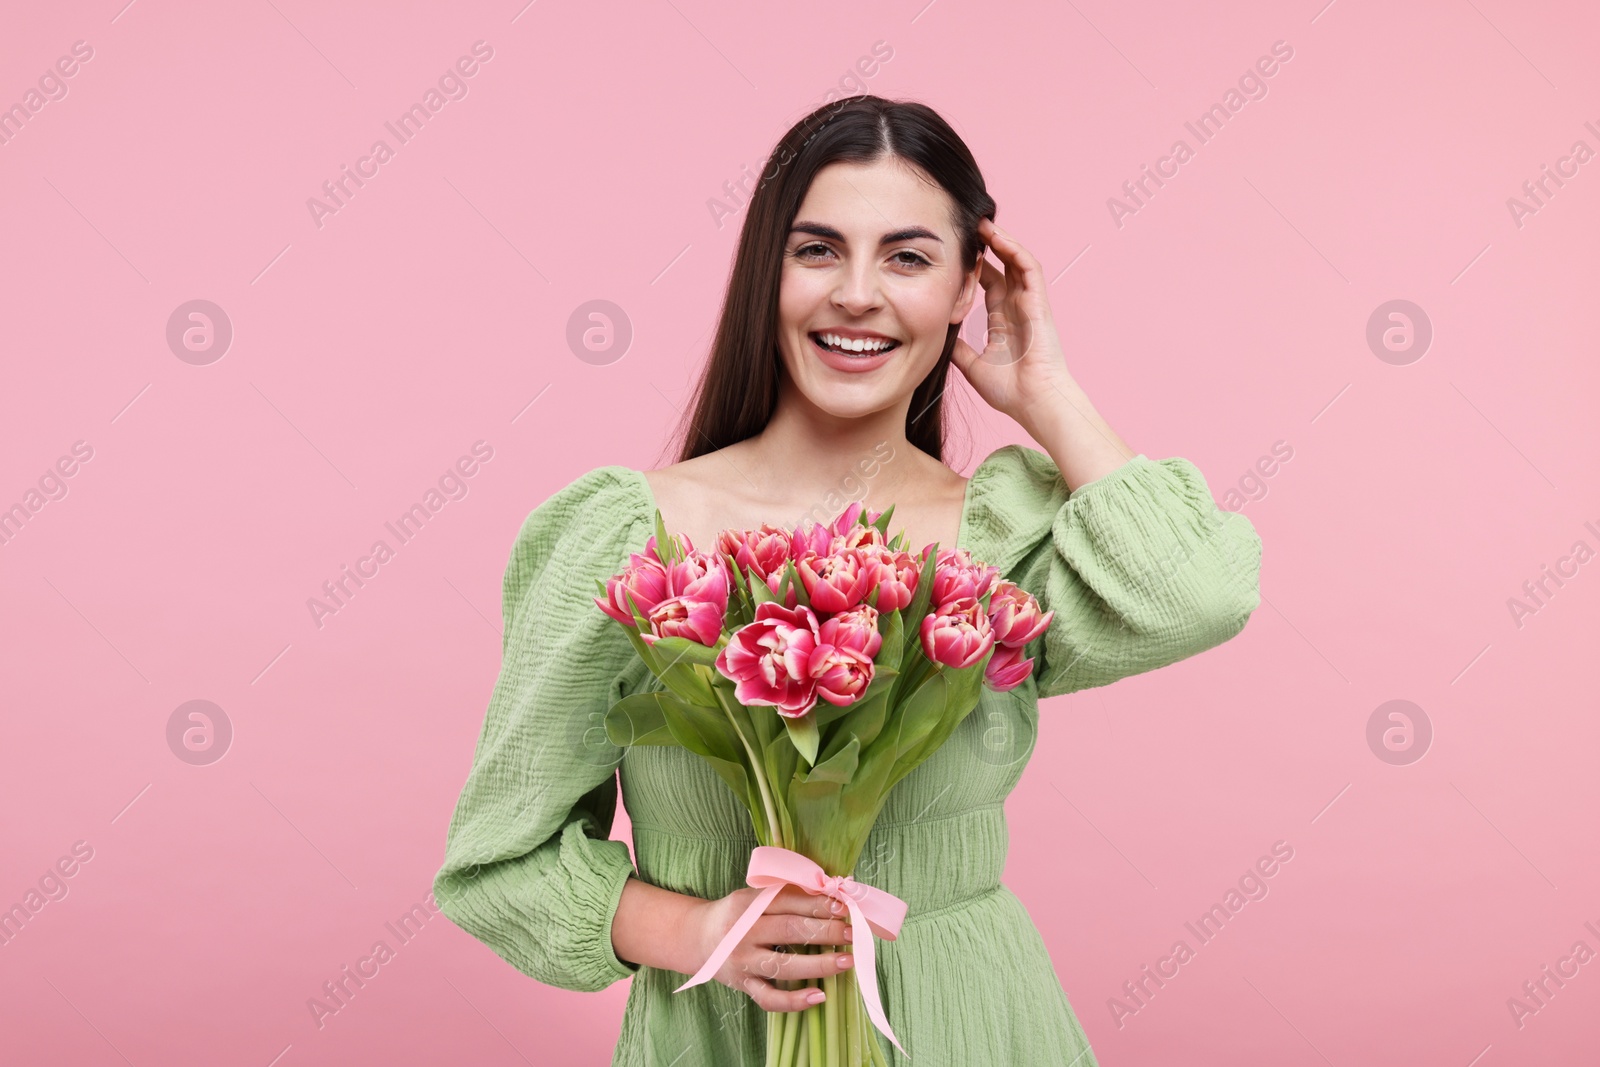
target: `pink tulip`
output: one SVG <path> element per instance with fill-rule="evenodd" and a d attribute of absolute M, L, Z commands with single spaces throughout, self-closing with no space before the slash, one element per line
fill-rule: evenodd
<path fill-rule="evenodd" d="M 870 605 L 861 604 L 854 608 L 837 614 L 820 623 L 819 640 L 821 644 L 851 649 L 862 654 L 870 660 L 875 657 L 882 645 L 882 636 L 878 629 L 879 611 Z"/>
<path fill-rule="evenodd" d="M 964 597 L 979 599 L 992 590 L 1000 578 L 1000 569 L 974 560 L 968 549 L 945 549 L 940 551 L 935 571 L 931 597 L 933 605 L 944 605 Z"/>
<path fill-rule="evenodd" d="M 810 672 L 810 660 L 819 643 L 818 621 L 814 613 L 804 605 L 790 608 L 771 602 L 758 603 L 752 622 L 735 630 L 716 660 L 717 671 L 735 683 L 735 697 L 743 704 L 773 705 L 781 716 L 797 718 L 807 714 L 816 703 L 816 683 Z"/>
<path fill-rule="evenodd" d="M 875 585 L 878 591 L 876 605 L 877 611 L 884 612 L 905 608 L 911 603 L 919 582 L 921 563 L 908 552 L 891 550 L 878 546 L 865 546 L 859 550 L 864 558 L 876 564 L 876 571 L 865 593 L 870 594 Z"/>
<path fill-rule="evenodd" d="M 984 684 L 994 691 L 1005 692 L 1021 684 L 1030 674 L 1034 663 L 1033 659 L 1024 659 L 1022 645 L 1012 646 L 997 645 L 985 667 Z"/>
<path fill-rule="evenodd" d="M 867 511 L 861 501 L 852 501 L 828 528 L 833 536 L 846 537 L 859 525 L 868 526 L 877 520 L 881 512 Z"/>
<path fill-rule="evenodd" d="M 853 648 L 820 643 L 811 655 L 808 666 L 816 687 L 816 694 L 834 705 L 841 706 L 854 703 L 871 683 L 875 666 L 871 657 Z"/>
<path fill-rule="evenodd" d="M 930 661 L 957 669 L 969 667 L 981 660 L 994 645 L 994 635 L 983 607 L 974 597 L 959 598 L 930 612 L 921 621 L 921 638 L 923 651 Z"/>
<path fill-rule="evenodd" d="M 671 595 L 709 601 L 718 604 L 725 611 L 729 594 L 730 578 L 726 563 L 721 557 L 708 553 L 691 550 L 682 558 L 667 568 L 668 586 Z"/>
<path fill-rule="evenodd" d="M 843 537 L 836 537 L 834 541 L 834 551 L 841 549 L 852 549 L 870 546 L 876 546 L 887 547 L 888 540 L 882 532 L 875 527 L 869 526 L 865 526 L 856 528 Z"/>
<path fill-rule="evenodd" d="M 829 555 L 806 555 L 795 563 L 813 610 L 825 613 L 835 613 L 848 610 L 862 601 L 875 577 L 876 567 L 855 550 L 844 550 Z"/>
<path fill-rule="evenodd" d="M 709 647 L 715 646 L 722 633 L 726 605 L 685 596 L 673 596 L 660 602 L 647 616 L 652 632 L 639 635 L 648 644 L 653 644 L 659 637 L 683 637 Z"/>
<path fill-rule="evenodd" d="M 887 539 L 881 531 L 871 524 L 880 517 L 881 512 L 865 510 L 861 502 L 854 500 L 828 528 L 832 536 L 830 551 L 837 551 L 841 548 L 856 548 L 865 545 L 887 545 Z"/>
<path fill-rule="evenodd" d="M 764 580 L 774 574 L 781 575 L 786 561 L 790 558 L 791 534 L 777 527 L 765 523 L 755 531 L 725 529 L 718 534 L 718 552 L 729 556 L 748 574 L 752 574 Z"/>
<path fill-rule="evenodd" d="M 677 546 L 679 556 L 693 550 L 692 542 L 686 534 L 669 536 L 673 544 Z M 658 562 L 663 562 L 659 554 L 656 536 L 652 534 L 647 538 L 645 554 Z"/>
<path fill-rule="evenodd" d="M 797 527 L 790 536 L 790 558 L 797 562 L 807 555 L 828 555 L 833 549 L 834 537 L 829 527 L 808 520 Z"/>
<path fill-rule="evenodd" d="M 666 568 L 653 556 L 634 553 L 630 555 L 630 564 L 624 571 L 608 580 L 606 601 L 595 597 L 595 602 L 605 614 L 631 628 L 636 625 L 626 594 L 631 594 L 641 613 L 648 615 L 660 602 L 671 595 Z"/>
<path fill-rule="evenodd" d="M 1030 593 L 1008 580 L 1001 580 L 990 599 L 988 615 L 995 634 L 997 644 L 1009 646 L 1023 646 L 1046 632 L 1055 612 L 1042 613 L 1040 603 Z"/>

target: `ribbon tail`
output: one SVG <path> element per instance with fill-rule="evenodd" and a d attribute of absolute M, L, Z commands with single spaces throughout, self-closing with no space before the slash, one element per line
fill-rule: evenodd
<path fill-rule="evenodd" d="M 853 951 L 855 956 L 858 986 L 870 1019 L 876 1028 L 886 1036 L 902 1054 L 910 1056 L 892 1032 L 881 1004 L 877 983 L 875 962 L 874 935 L 859 905 L 853 897 L 847 896 L 846 901 L 850 912 L 853 929 Z"/>
<path fill-rule="evenodd" d="M 782 888 L 782 882 L 765 888 L 758 894 L 740 917 L 724 936 L 698 971 L 686 982 L 672 992 L 678 992 L 702 983 L 713 977 L 747 931 L 764 912 L 766 907 Z"/>

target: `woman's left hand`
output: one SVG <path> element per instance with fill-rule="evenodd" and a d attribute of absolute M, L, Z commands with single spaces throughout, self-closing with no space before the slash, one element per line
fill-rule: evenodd
<path fill-rule="evenodd" d="M 985 256 L 979 256 L 980 279 L 987 311 L 988 337 L 985 349 L 980 354 L 958 336 L 951 358 L 984 402 L 1027 427 L 1030 411 L 1047 410 L 1065 402 L 1064 386 L 1071 381 L 1048 301 L 1042 264 L 1008 234 L 986 218 L 979 221 L 979 233 L 1005 266 L 1004 274 Z"/>

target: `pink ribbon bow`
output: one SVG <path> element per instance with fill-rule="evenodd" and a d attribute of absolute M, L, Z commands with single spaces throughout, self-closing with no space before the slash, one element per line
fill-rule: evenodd
<path fill-rule="evenodd" d="M 752 851 L 747 874 L 748 885 L 763 889 L 727 933 L 695 975 L 674 992 L 682 991 L 712 978 L 736 945 L 786 884 L 795 884 L 810 894 L 827 895 L 842 902 L 847 907 L 853 927 L 852 943 L 861 994 L 871 1021 L 904 1054 L 885 1017 L 877 989 L 873 936 L 895 940 L 907 910 L 906 902 L 895 896 L 846 876 L 828 876 L 816 862 L 795 851 L 775 846 L 758 846 Z"/>

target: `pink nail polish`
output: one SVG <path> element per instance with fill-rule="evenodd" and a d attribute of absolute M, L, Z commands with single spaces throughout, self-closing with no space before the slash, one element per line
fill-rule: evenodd
<path fill-rule="evenodd" d="M 853 957 L 849 954 L 842 954 L 838 957 L 837 964 L 840 970 L 847 969 L 853 965 Z"/>
<path fill-rule="evenodd" d="M 815 990 L 807 995 L 805 999 L 808 1003 L 815 1004 L 821 1004 L 825 998 L 825 992 L 821 990 Z"/>

